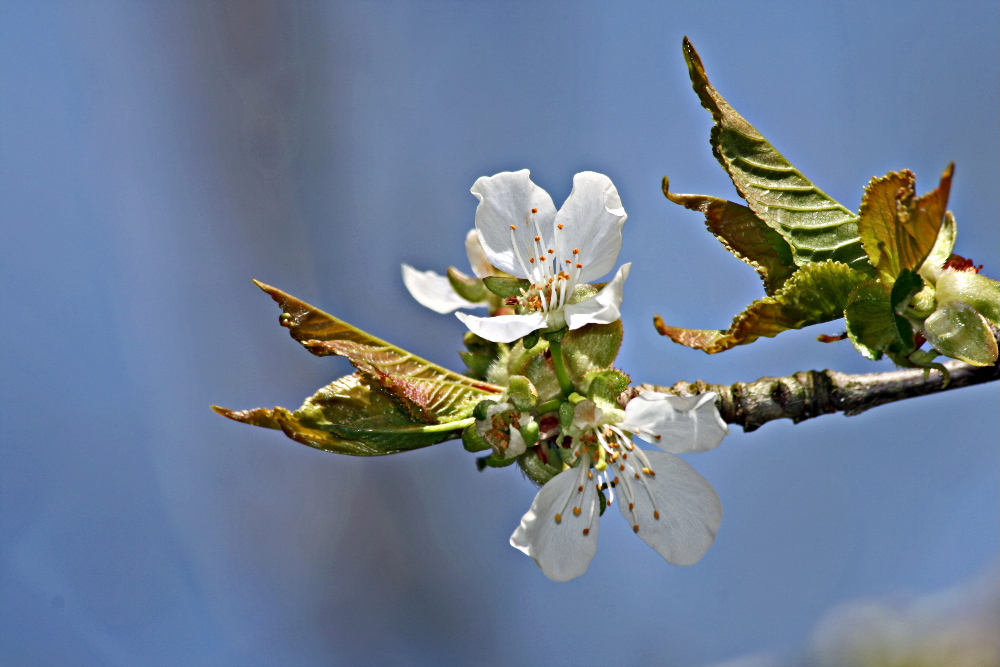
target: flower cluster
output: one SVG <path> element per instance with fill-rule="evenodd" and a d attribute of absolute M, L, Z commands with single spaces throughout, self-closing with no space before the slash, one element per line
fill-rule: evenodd
<path fill-rule="evenodd" d="M 673 565 L 695 564 L 713 543 L 722 515 L 720 500 L 711 485 L 677 454 L 703 452 L 718 446 L 729 430 L 717 411 L 714 392 L 684 398 L 651 391 L 627 391 L 630 379 L 611 367 L 591 368 L 571 378 L 561 342 L 565 333 L 591 325 L 607 328 L 619 320 L 624 284 L 632 265 L 622 265 L 609 283 L 599 286 L 587 284 L 611 272 L 618 258 L 626 215 L 614 184 L 605 176 L 590 172 L 576 174 L 572 193 L 558 212 L 548 194 L 531 181 L 527 170 L 479 178 L 471 190 L 479 200 L 475 228 L 465 241 L 475 279 L 450 268 L 447 277 L 403 266 L 404 282 L 417 301 L 442 314 L 462 308 L 490 306 L 490 318 L 456 313 L 475 335 L 500 346 L 488 377 L 507 388 L 499 400 L 482 400 L 474 410 L 475 423 L 467 427 L 462 438 L 468 450 L 491 452 L 480 460 L 481 467 L 517 464 L 542 487 L 509 542 L 534 559 L 548 577 L 561 582 L 583 575 L 596 551 L 600 517 L 608 506 L 616 505 L 635 533 Z M 512 370 L 515 345 L 532 369 L 537 386 L 520 370 Z M 635 446 L 637 437 L 662 449 L 649 452 Z"/>

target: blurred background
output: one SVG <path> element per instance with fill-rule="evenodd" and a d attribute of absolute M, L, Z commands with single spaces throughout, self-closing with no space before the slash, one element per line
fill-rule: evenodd
<path fill-rule="evenodd" d="M 842 331 L 839 321 L 711 356 L 672 344 L 652 329 L 656 312 L 677 326 L 720 328 L 763 291 L 754 273 L 705 231 L 701 217 L 664 200 L 659 179 L 669 173 L 674 190 L 734 197 L 733 186 L 709 152 L 710 117 L 691 90 L 680 46 L 689 34 L 721 93 L 821 188 L 855 210 L 869 177 L 910 167 L 926 192 L 950 160 L 958 163 L 951 203 L 961 229 L 956 250 L 998 277 L 999 22 L 997 2 L 450 2 L 55 2 L 0 2 L 0 301 L 0 664 L 23 665 L 749 665 L 813 663 L 845 633 L 858 598 L 908 619 L 914 604 L 975 628 L 997 629 L 1000 504 L 998 386 L 991 384 L 879 408 L 857 417 L 827 416 L 801 424 L 773 423 L 688 460 L 718 489 L 726 512 L 716 544 L 695 567 L 671 567 L 614 518 L 605 522 L 597 557 L 585 577 L 558 585 L 506 542 L 536 492 L 514 469 L 478 471 L 457 441 L 385 459 L 354 459 L 308 449 L 275 432 L 226 421 L 208 408 L 296 407 L 317 388 L 350 370 L 345 361 L 312 357 L 278 325 L 279 309 L 249 281 L 261 279 L 436 362 L 458 368 L 462 324 L 412 302 L 399 279 L 401 261 L 422 269 L 467 268 L 463 245 L 477 202 L 468 191 L 477 176 L 523 168 L 561 204 L 577 171 L 596 170 L 614 179 L 629 214 L 621 260 L 634 262 L 623 317 L 627 332 L 620 365 L 638 381 L 728 383 L 825 367 L 856 374 L 892 368 L 862 359 L 848 343 L 819 345 L 815 335 Z"/>

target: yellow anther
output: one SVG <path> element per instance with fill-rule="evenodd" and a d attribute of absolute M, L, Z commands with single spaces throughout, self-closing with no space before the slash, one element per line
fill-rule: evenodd
<path fill-rule="evenodd" d="M 538 213 L 538 209 L 536 208 L 532 208 L 531 211 L 533 214 L 537 214 Z"/>
<path fill-rule="evenodd" d="M 529 262 L 533 264 L 535 262 L 535 258 L 534 257 L 530 257 L 529 260 Z"/>
<path fill-rule="evenodd" d="M 654 510 L 654 519 L 659 519 L 660 517 L 658 510 Z"/>
<path fill-rule="evenodd" d="M 533 239 L 537 242 L 541 241 L 541 237 L 539 236 L 537 236 Z"/>
<path fill-rule="evenodd" d="M 562 517 L 560 513 L 556 513 L 558 514 L 555 514 L 555 519 L 556 523 L 561 523 L 562 519 Z"/>
<path fill-rule="evenodd" d="M 634 525 L 633 527 L 633 531 L 636 533 L 640 532 L 639 531 L 639 527 L 638 525 Z"/>
<path fill-rule="evenodd" d="M 573 512 L 575 516 L 579 516 L 581 514 L 582 510 L 580 507 L 574 507 Z"/>
<path fill-rule="evenodd" d="M 560 230 L 564 228 L 564 224 L 558 224 L 557 226 Z"/>
<path fill-rule="evenodd" d="M 550 248 L 548 251 L 550 253 L 554 253 L 555 251 L 555 250 Z"/>
<path fill-rule="evenodd" d="M 594 476 L 592 471 L 588 471 L 588 479 L 592 480 L 594 477 Z"/>
<path fill-rule="evenodd" d="M 511 224 L 510 227 L 512 230 L 516 230 L 517 228 L 517 226 L 513 224 Z"/>
<path fill-rule="evenodd" d="M 629 505 L 629 509 L 632 510 L 634 510 L 634 503 L 630 503 Z"/>
<path fill-rule="evenodd" d="M 651 469 L 647 467 L 645 467 L 641 470 L 646 474 L 651 476 L 655 476 L 655 472 Z"/>
<path fill-rule="evenodd" d="M 580 252 L 579 248 L 574 248 L 573 253 L 575 255 L 579 254 Z"/>
<path fill-rule="evenodd" d="M 578 488 L 578 492 L 583 492 L 585 487 L 583 486 L 585 485 L 580 485 Z"/>
<path fill-rule="evenodd" d="M 589 528 L 586 528 L 582 531 L 585 536 L 589 534 L 590 530 Z"/>
<path fill-rule="evenodd" d="M 576 263 L 576 268 L 578 269 L 582 269 L 583 267 L 583 265 L 578 263 L 577 265 Z"/>

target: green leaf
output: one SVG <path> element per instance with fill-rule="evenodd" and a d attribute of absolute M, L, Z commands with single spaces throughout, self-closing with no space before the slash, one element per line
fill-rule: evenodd
<path fill-rule="evenodd" d="M 355 374 L 341 378 L 320 390 L 294 412 L 282 407 L 235 411 L 213 405 L 213 410 L 226 417 L 243 423 L 281 430 L 291 439 L 315 448 L 347 455 L 370 456 L 391 454 L 427 446 L 460 437 L 461 431 L 425 432 L 426 424 L 414 420 L 404 408 L 377 385 L 361 374 Z"/>
<path fill-rule="evenodd" d="M 379 339 L 276 288 L 255 281 L 258 286 L 272 297 L 283 309 L 280 323 L 288 329 L 292 337 L 317 356 L 337 355 L 346 357 L 363 374 L 397 399 L 414 419 L 431 423 L 453 421 L 469 416 L 474 405 L 485 398 L 502 393 L 502 388 L 450 371 Z"/>
<path fill-rule="evenodd" d="M 668 199 L 689 209 L 702 212 L 705 216 L 706 226 L 724 245 L 732 253 L 755 269 L 763 281 L 766 294 L 773 295 L 797 269 L 791 248 L 784 238 L 746 207 L 726 200 L 704 195 L 678 194 L 669 191 L 669 179 L 664 177 L 662 183 L 663 192 Z"/>
<path fill-rule="evenodd" d="M 892 311 L 898 314 L 902 314 L 903 310 L 907 307 L 911 300 L 924 286 L 924 281 L 918 274 L 908 269 L 903 269 L 893 283 L 890 295 L 890 302 Z"/>
<path fill-rule="evenodd" d="M 997 342 L 985 318 L 972 306 L 963 302 L 952 301 L 942 304 L 924 321 L 924 332 L 928 341 L 938 351 L 946 356 L 979 366 L 989 366 L 995 364 L 998 358 L 998 349 Z"/>
<path fill-rule="evenodd" d="M 891 303 L 890 292 L 883 284 L 877 281 L 871 281 L 859 286 L 851 295 L 845 310 L 848 335 L 855 346 L 862 355 L 873 360 L 879 360 L 890 347 L 901 347 L 902 341 Z"/>
<path fill-rule="evenodd" d="M 531 284 L 528 280 L 514 277 L 496 276 L 490 276 L 483 279 L 483 282 L 488 290 L 500 297 L 517 297 L 521 295 L 522 291 L 527 291 Z"/>
<path fill-rule="evenodd" d="M 884 177 L 872 179 L 866 189 L 862 202 L 859 223 L 859 233 L 871 264 L 876 267 L 883 282 L 890 286 L 903 270 L 918 271 L 936 245 L 945 215 L 951 184 L 954 164 L 945 169 L 938 188 L 919 198 L 915 197 L 915 176 L 912 171 L 892 172 Z"/>
<path fill-rule="evenodd" d="M 830 259 L 841 262 L 861 271 L 870 271 L 865 253 L 858 235 L 857 216 L 818 188 L 796 168 L 723 98 L 710 83 L 701 60 L 690 41 L 684 38 L 684 51 L 693 87 L 703 106 L 711 112 L 716 123 L 711 132 L 712 152 L 729 174 L 740 194 L 755 214 L 783 236 L 791 247 L 795 263 L 799 266 Z"/>
<path fill-rule="evenodd" d="M 533 481 L 541 487 L 560 472 L 561 462 L 557 453 L 553 452 L 549 453 L 549 460 L 559 462 L 560 468 L 558 468 L 542 461 L 538 454 L 534 451 L 529 451 L 517 459 L 519 465 L 526 475 Z"/>
<path fill-rule="evenodd" d="M 783 331 L 802 328 L 814 324 L 831 321 L 842 317 L 848 298 L 855 287 L 868 279 L 865 274 L 839 262 L 824 261 L 802 267 L 773 295 L 754 302 L 735 318 L 728 331 L 684 329 L 667 325 L 659 315 L 655 316 L 654 323 L 659 332 L 680 344 L 702 350 L 710 354 L 721 352 L 736 346 L 752 343 L 760 337 L 773 337 Z"/>

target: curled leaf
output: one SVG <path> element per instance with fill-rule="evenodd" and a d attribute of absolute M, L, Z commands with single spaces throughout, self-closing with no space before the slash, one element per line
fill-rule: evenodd
<path fill-rule="evenodd" d="M 484 398 L 502 393 L 502 388 L 450 371 L 377 338 L 276 288 L 257 282 L 258 286 L 272 297 L 284 310 L 279 322 L 288 329 L 292 337 L 317 356 L 337 355 L 345 357 L 368 378 L 392 395 L 407 409 L 413 418 L 427 422 L 447 422 L 467 417 L 475 404 Z"/>
<path fill-rule="evenodd" d="M 826 261 L 803 266 L 773 295 L 754 302 L 735 318 L 727 331 L 685 329 L 667 325 L 658 314 L 654 320 L 657 331 L 677 343 L 713 354 L 755 341 L 758 337 L 772 337 L 781 332 L 841 318 L 849 296 L 855 287 L 868 279 L 865 274 L 839 262 Z"/>
<path fill-rule="evenodd" d="M 358 373 L 340 379 L 321 389 L 294 412 L 281 407 L 236 411 L 214 406 L 213 410 L 226 417 L 243 423 L 281 430 L 291 439 L 314 448 L 353 456 L 371 456 L 391 454 L 427 446 L 459 437 L 460 431 L 425 431 L 427 424 L 415 421 L 404 408 L 377 385 Z"/>
<path fill-rule="evenodd" d="M 663 192 L 668 199 L 689 209 L 702 212 L 705 216 L 706 226 L 724 245 L 733 254 L 753 267 L 758 273 L 763 281 L 766 294 L 773 295 L 797 269 L 790 246 L 780 234 L 770 227 L 747 207 L 722 199 L 704 195 L 670 193 L 668 177 L 664 177 L 662 183 Z"/>
<path fill-rule="evenodd" d="M 893 172 L 883 177 L 872 179 L 866 189 L 862 202 L 859 223 L 859 233 L 870 261 L 886 284 L 891 285 L 903 270 L 918 271 L 936 246 L 944 219 L 951 185 L 954 164 L 950 164 L 945 171 L 937 188 L 921 197 L 915 197 L 915 176 L 912 171 Z M 942 246 L 947 244 L 947 236 L 955 237 L 953 231 L 948 229 Z"/>

